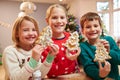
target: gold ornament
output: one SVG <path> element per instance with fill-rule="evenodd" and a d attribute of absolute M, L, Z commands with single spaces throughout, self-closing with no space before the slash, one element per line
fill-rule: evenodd
<path fill-rule="evenodd" d="M 27 13 L 25 14 L 30 14 L 34 12 L 36 9 L 36 7 L 34 3 L 30 2 L 24 2 L 20 5 L 20 9 L 21 11 Z"/>
<path fill-rule="evenodd" d="M 24 12 L 20 12 L 18 15 L 18 17 L 22 17 L 28 15 Z"/>

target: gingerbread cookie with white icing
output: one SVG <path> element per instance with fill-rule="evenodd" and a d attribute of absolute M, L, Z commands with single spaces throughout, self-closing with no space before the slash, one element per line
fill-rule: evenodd
<path fill-rule="evenodd" d="M 44 46 L 45 47 L 50 45 L 54 43 L 53 42 L 51 38 L 52 38 L 52 31 L 50 26 L 48 26 L 44 28 L 40 34 L 40 35 L 35 43 L 36 44 L 40 44 Z"/>
<path fill-rule="evenodd" d="M 106 60 L 111 59 L 111 56 L 110 58 L 109 54 L 103 44 L 98 43 L 97 47 L 96 48 L 96 52 L 94 61 L 96 62 L 97 61 L 104 62 Z"/>
<path fill-rule="evenodd" d="M 80 53 L 81 52 L 77 51 L 79 47 L 79 36 L 77 31 L 76 31 L 72 33 L 71 33 L 70 37 L 68 39 L 65 44 L 62 44 L 66 47 L 67 47 L 68 50 L 66 52 L 66 57 L 72 60 L 75 60 Z M 70 52 L 75 52 L 75 54 L 71 54 Z"/>

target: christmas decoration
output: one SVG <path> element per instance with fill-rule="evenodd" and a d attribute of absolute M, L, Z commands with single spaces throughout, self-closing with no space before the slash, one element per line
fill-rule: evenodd
<path fill-rule="evenodd" d="M 25 12 L 20 12 L 18 15 L 18 17 L 21 17 L 27 15 Z"/>
<path fill-rule="evenodd" d="M 79 32 L 79 25 L 77 24 L 77 20 L 75 16 L 71 14 L 68 14 L 68 22 L 66 26 L 65 30 L 69 32 L 74 32 L 75 31 Z"/>
<path fill-rule="evenodd" d="M 77 22 L 77 18 L 72 14 L 68 14 L 68 22 L 65 29 L 67 32 L 72 32 L 77 31 L 79 36 L 79 42 L 82 42 L 86 40 L 84 36 L 82 36 L 80 29 L 80 27 Z"/>
<path fill-rule="evenodd" d="M 96 62 L 97 61 L 103 62 L 108 59 L 112 59 L 111 58 L 109 55 L 109 54 L 103 44 L 99 43 L 98 42 L 96 49 L 97 47 L 95 57 L 94 61 Z"/>
<path fill-rule="evenodd" d="M 21 11 L 27 13 L 25 14 L 30 14 L 34 12 L 36 9 L 36 7 L 34 3 L 30 2 L 24 2 L 20 5 L 20 9 Z"/>
<path fill-rule="evenodd" d="M 20 8 L 21 11 L 18 15 L 18 17 L 20 17 L 31 14 L 36 10 L 36 5 L 33 3 L 28 1 L 26 2 L 21 3 Z"/>

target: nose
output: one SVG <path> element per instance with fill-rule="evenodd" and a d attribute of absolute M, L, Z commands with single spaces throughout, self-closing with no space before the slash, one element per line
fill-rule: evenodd
<path fill-rule="evenodd" d="M 61 21 L 60 17 L 59 19 L 58 17 L 57 22 L 60 23 Z"/>
<path fill-rule="evenodd" d="M 29 35 L 32 35 L 33 34 L 33 30 L 29 30 Z"/>
<path fill-rule="evenodd" d="M 93 25 L 91 28 L 92 31 L 96 29 L 95 28 Z"/>

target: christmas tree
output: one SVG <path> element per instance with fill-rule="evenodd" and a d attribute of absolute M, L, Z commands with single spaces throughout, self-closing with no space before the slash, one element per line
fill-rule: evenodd
<path fill-rule="evenodd" d="M 77 31 L 79 35 L 79 42 L 83 42 L 85 39 L 81 34 L 79 27 L 80 29 L 80 27 L 77 22 L 77 18 L 72 14 L 68 14 L 67 18 L 68 16 L 68 22 L 65 29 L 67 32 L 72 32 Z"/>
<path fill-rule="evenodd" d="M 75 31 L 79 32 L 79 25 L 77 23 L 77 18 L 72 14 L 68 14 L 67 18 L 68 16 L 68 22 L 66 26 L 65 30 L 69 32 L 74 32 Z"/>

